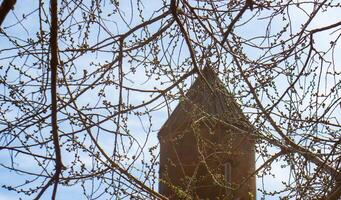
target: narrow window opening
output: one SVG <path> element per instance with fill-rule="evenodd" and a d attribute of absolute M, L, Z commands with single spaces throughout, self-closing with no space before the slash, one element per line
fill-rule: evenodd
<path fill-rule="evenodd" d="M 231 186 L 232 178 L 232 167 L 230 162 L 228 162 L 224 164 L 224 174 L 226 183 L 229 188 Z"/>

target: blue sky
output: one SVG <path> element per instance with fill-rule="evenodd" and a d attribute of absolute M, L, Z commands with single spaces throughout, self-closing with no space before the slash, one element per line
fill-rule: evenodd
<path fill-rule="evenodd" d="M 36 16 L 35 14 L 22 21 L 22 25 L 17 25 L 6 29 L 6 33 L 12 35 L 16 35 L 21 38 L 25 38 L 29 35 L 34 34 L 38 27 L 38 23 L 35 23 Z M 281 182 L 287 179 L 289 170 L 288 168 L 283 169 L 280 167 L 281 161 L 273 165 L 272 171 L 275 177 L 267 176 L 264 180 L 264 187 L 271 191 L 273 189 L 278 189 L 283 187 Z M 146 145 L 150 147 L 158 143 L 156 135 L 158 130 L 162 125 L 169 115 L 167 111 L 164 107 L 163 109 L 153 112 L 152 119 L 153 126 Z M 144 83 L 147 78 L 144 74 L 143 69 L 137 69 L 136 74 L 129 76 L 133 81 L 125 81 L 125 84 L 143 89 L 147 89 L 155 87 L 161 88 L 166 86 L 159 85 L 160 81 L 151 81 Z M 14 12 L 10 13 L 4 24 L 4 28 L 16 23 L 16 17 L 21 18 L 23 13 L 28 13 L 34 10 L 37 6 L 34 1 L 24 4 L 23 1 L 18 1 Z M 312 22 L 310 29 L 330 24 L 330 22 L 337 22 L 341 17 L 341 13 L 337 10 L 331 10 L 324 13 Z M 82 57 L 81 61 L 78 62 L 78 66 L 81 69 L 85 68 L 91 61 L 102 63 L 111 59 L 112 55 L 109 53 L 102 53 L 97 55 L 96 53 L 89 53 Z M 147 134 L 141 127 L 141 123 L 138 117 L 131 117 L 128 123 L 129 128 L 138 140 L 142 141 L 146 140 Z M 60 187 L 59 199 L 84 199 L 77 194 L 81 193 L 80 186 L 73 186 L 71 187 Z M 258 34 L 264 34 L 261 21 L 259 24 L 250 25 L 246 28 L 235 29 L 237 32 L 246 38 L 253 37 Z M 339 35 L 326 33 L 319 34 L 315 41 L 317 46 L 323 50 L 329 47 L 329 40 Z M 0 168 L 0 185 L 11 182 L 15 183 L 21 181 L 21 175 L 16 175 L 10 174 L 2 168 Z M 18 199 L 18 194 L 0 188 L 0 200 Z M 121 33 L 128 29 L 122 21 L 115 21 L 110 28 L 116 33 Z M 148 16 L 159 7 L 158 2 L 154 1 L 153 3 L 145 2 L 144 13 Z M 97 91 L 93 91 L 93 93 L 85 95 L 78 101 L 79 105 L 84 105 L 88 103 L 94 104 L 93 99 L 91 95 L 95 95 Z M 129 1 L 121 1 L 120 6 L 126 16 L 127 21 L 130 21 L 130 6 Z M 306 17 L 293 9 L 294 22 L 297 26 L 293 27 L 299 27 L 300 23 L 306 20 Z M 130 97 L 130 101 L 137 104 L 149 97 L 147 93 L 144 95 L 134 96 Z M 101 144 L 107 149 L 111 149 L 112 141 L 102 138 Z M 257 58 L 257 53 L 252 48 L 244 50 L 251 57 Z M 21 162 L 26 164 L 25 168 L 35 167 L 30 160 L 24 160 Z M 117 98 L 114 93 L 109 90 L 104 90 L 108 97 Z M 327 80 L 323 83 L 326 88 L 330 87 L 328 83 L 336 80 Z M 335 55 L 341 55 L 340 46 L 335 49 Z M 42 199 L 49 199 L 51 193 L 47 191 Z M 1 163 L 8 162 L 3 160 L 7 156 L 0 154 Z M 262 188 L 262 183 L 261 179 L 257 179 L 257 186 Z M 341 63 L 341 57 L 336 57 L 334 62 Z M 132 155 L 138 149 L 135 145 L 131 151 Z M 176 101 L 169 106 L 173 109 L 176 107 Z M 134 64 L 126 63 L 123 64 L 128 68 Z M 103 125 L 109 129 L 112 124 L 108 123 Z M 0 44 L 6 44 L 3 38 L 0 38 Z M 138 23 L 133 17 L 132 26 Z M 0 64 L 5 65 L 7 61 L 0 60 Z M 278 199 L 278 197 L 266 197 L 266 199 Z M 90 40 L 96 41 L 95 36 L 91 36 Z M 187 80 L 188 85 L 192 82 L 193 78 Z M 259 165 L 264 161 L 258 160 L 257 165 Z M 141 164 L 136 164 L 137 169 L 141 167 Z M 261 199 L 261 195 L 257 194 L 257 199 Z M 150 157 L 145 154 L 146 161 Z M 156 29 L 159 27 L 151 27 L 151 30 Z M 103 33 L 102 37 L 105 38 L 107 34 Z M 251 13 L 246 13 L 245 20 L 249 14 Z M 274 26 L 275 30 L 281 28 Z M 146 117 L 141 120 L 148 121 Z M 186 53 L 182 56 L 186 57 Z M 158 101 L 153 105 L 157 105 Z M 283 90 L 286 88 L 283 85 Z M 295 33 L 298 29 L 293 31 Z M 65 156 L 67 161 L 67 154 Z"/>

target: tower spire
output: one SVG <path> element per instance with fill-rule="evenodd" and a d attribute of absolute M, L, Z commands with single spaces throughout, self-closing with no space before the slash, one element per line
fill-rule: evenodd
<path fill-rule="evenodd" d="M 180 102 L 159 132 L 160 146 L 160 193 L 172 199 L 180 199 L 186 197 L 205 199 L 230 198 L 236 198 L 255 199 L 249 197 L 249 193 L 255 195 L 255 181 L 254 176 L 247 181 L 242 180 L 248 177 L 255 167 L 254 141 L 251 135 L 247 130 L 250 130 L 248 122 L 232 95 L 228 92 L 224 85 L 218 77 L 218 73 L 211 67 L 206 66 L 202 71 L 202 76 L 199 76 L 192 85 L 182 101 Z M 244 183 L 246 185 L 238 185 Z"/>

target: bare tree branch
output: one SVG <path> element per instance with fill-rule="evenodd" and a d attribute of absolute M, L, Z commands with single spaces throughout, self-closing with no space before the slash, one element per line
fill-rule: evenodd
<path fill-rule="evenodd" d="M 14 5 L 16 4 L 16 0 L 3 0 L 1 5 L 0 8 L 0 27 L 1 27 L 3 22 L 10 11 L 12 8 L 13 10 Z"/>

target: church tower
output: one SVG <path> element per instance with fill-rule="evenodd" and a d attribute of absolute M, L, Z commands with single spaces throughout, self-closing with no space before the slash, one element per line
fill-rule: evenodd
<path fill-rule="evenodd" d="M 185 96 L 185 98 L 180 100 L 179 104 L 159 132 L 160 148 L 160 179 L 159 192 L 170 199 L 227 199 L 254 200 L 256 191 L 255 179 L 252 173 L 255 169 L 255 153 L 254 151 L 255 141 L 252 135 L 252 127 L 231 94 L 227 90 L 214 71 L 206 66 L 202 73 L 202 77 L 198 77 Z"/>

